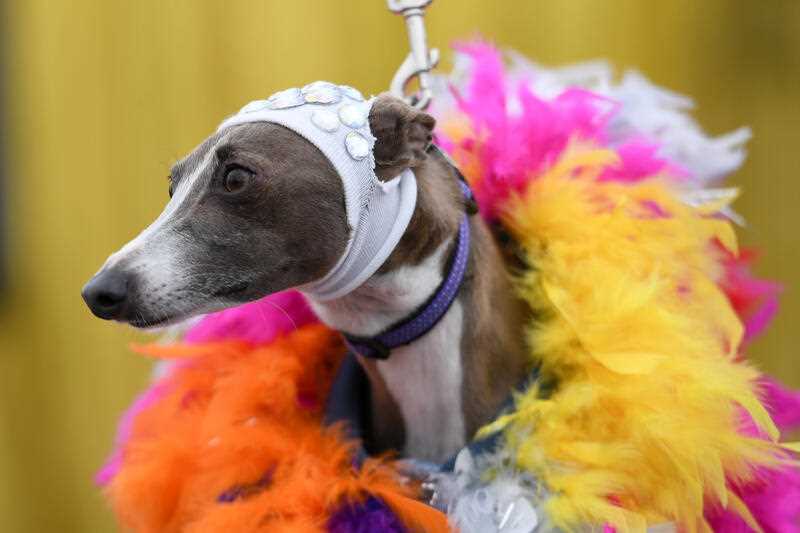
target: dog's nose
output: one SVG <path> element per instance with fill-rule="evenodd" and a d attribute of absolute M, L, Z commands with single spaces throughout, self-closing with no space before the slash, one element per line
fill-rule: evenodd
<path fill-rule="evenodd" d="M 104 269 L 93 277 L 82 289 L 82 297 L 90 309 L 97 317 L 108 320 L 121 318 L 125 309 L 128 293 L 128 280 L 125 274 L 113 269 L 106 270 Z"/>

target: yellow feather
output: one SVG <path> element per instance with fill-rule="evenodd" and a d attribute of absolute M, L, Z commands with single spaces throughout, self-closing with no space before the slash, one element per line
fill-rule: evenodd
<path fill-rule="evenodd" d="M 527 330 L 532 359 L 539 363 L 544 377 L 558 385 L 547 399 L 536 388 L 518 397 L 515 411 L 487 426 L 482 433 L 503 430 L 509 448 L 515 451 L 517 464 L 542 479 L 552 494 L 546 506 L 555 525 L 570 531 L 585 525 L 612 524 L 619 531 L 644 531 L 648 526 L 672 522 L 687 531 L 709 531 L 702 514 L 705 500 L 727 505 L 752 522 L 746 507 L 727 490 L 726 479 L 748 480 L 756 466 L 772 464 L 779 445 L 743 436 L 737 431 L 742 410 L 775 440 L 775 426 L 758 398 L 755 383 L 759 373 L 736 358 L 744 329 L 717 282 L 724 272 L 709 244 L 716 240 L 735 252 L 737 239 L 729 222 L 708 216 L 708 205 L 697 208 L 685 204 L 667 182 L 654 178 L 635 184 L 599 183 L 595 177 L 617 159 L 613 152 L 575 145 L 548 172 L 532 180 L 526 190 L 508 200 L 502 212 L 502 221 L 520 244 L 530 264 L 536 266 L 516 279 L 517 288 L 539 317 Z M 649 206 L 655 204 L 669 216 L 654 216 Z"/>
<path fill-rule="evenodd" d="M 800 453 L 800 442 L 791 442 L 787 443 L 783 443 L 781 446 L 787 450 L 792 451 L 796 453 Z"/>

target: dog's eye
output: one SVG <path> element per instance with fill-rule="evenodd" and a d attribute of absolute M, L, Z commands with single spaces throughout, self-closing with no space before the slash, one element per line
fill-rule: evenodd
<path fill-rule="evenodd" d="M 244 189 L 248 184 L 252 175 L 252 173 L 245 169 L 240 167 L 234 167 L 226 172 L 223 183 L 225 190 L 230 193 L 237 193 Z"/>
<path fill-rule="evenodd" d="M 172 181 L 170 180 L 168 192 L 170 198 L 172 198 L 174 193 L 174 185 Z"/>

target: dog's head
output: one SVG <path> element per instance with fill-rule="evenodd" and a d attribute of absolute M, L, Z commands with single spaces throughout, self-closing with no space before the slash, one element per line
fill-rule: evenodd
<path fill-rule="evenodd" d="M 272 293 L 307 284 L 324 277 L 344 253 L 350 236 L 343 182 L 332 164 L 315 145 L 286 127 L 267 122 L 251 122 L 230 127 L 213 134 L 171 169 L 169 190 L 171 198 L 161 215 L 142 233 L 109 258 L 101 269 L 84 287 L 82 294 L 90 309 L 101 318 L 122 321 L 138 327 L 164 325 L 197 315 L 255 300 Z M 376 175 L 385 181 L 424 160 L 424 148 L 429 140 L 433 119 L 387 94 L 376 98 L 369 113 L 369 126 L 375 137 Z"/>

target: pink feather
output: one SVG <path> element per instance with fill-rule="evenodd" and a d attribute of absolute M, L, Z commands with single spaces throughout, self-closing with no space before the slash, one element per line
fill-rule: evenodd
<path fill-rule="evenodd" d="M 268 296 L 257 301 L 208 315 L 186 333 L 185 341 L 195 343 L 233 339 L 241 340 L 255 344 L 266 344 L 278 336 L 318 320 L 311 310 L 302 294 L 297 291 L 290 290 Z"/>

